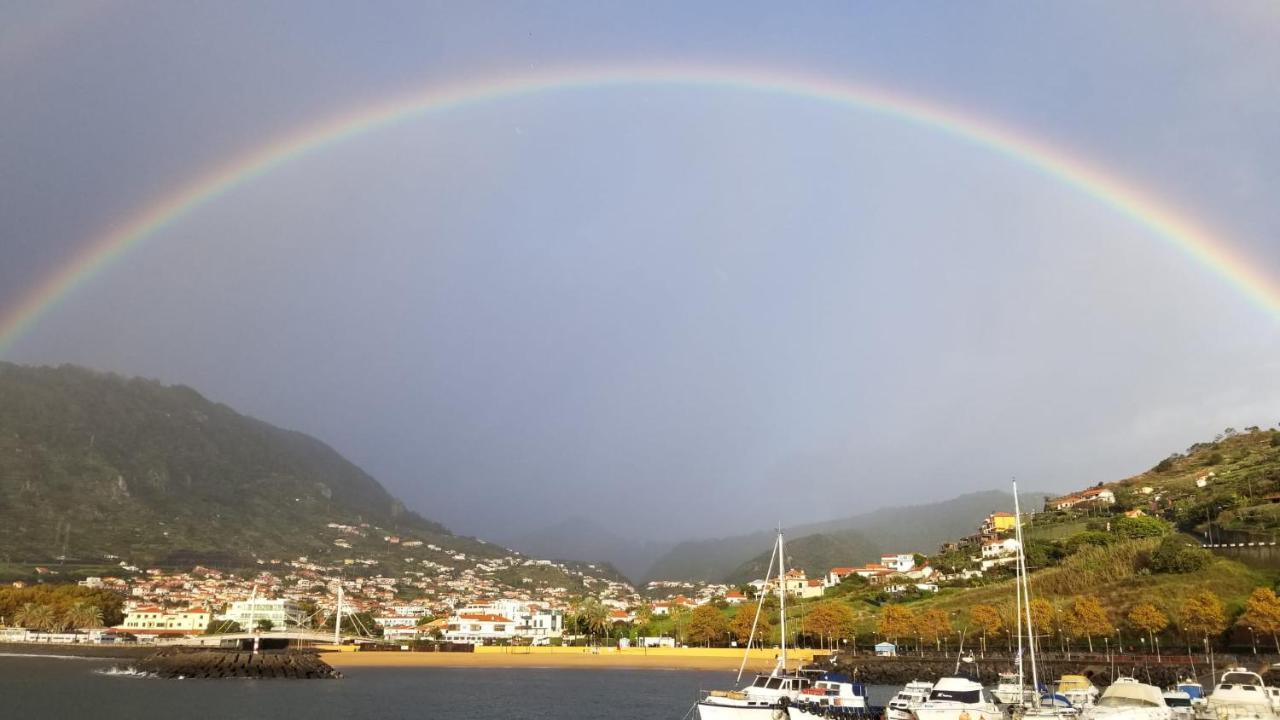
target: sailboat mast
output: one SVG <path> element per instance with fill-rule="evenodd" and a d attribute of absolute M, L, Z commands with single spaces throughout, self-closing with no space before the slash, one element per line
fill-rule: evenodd
<path fill-rule="evenodd" d="M 779 571 L 780 607 L 780 667 L 785 672 L 787 665 L 787 638 L 786 615 L 786 594 L 787 596 L 784 540 L 782 532 L 779 528 L 777 543 Z"/>
<path fill-rule="evenodd" d="M 342 614 L 343 596 L 343 587 L 340 580 L 339 583 L 335 613 L 334 645 L 340 645 L 340 631 Z"/>
<path fill-rule="evenodd" d="M 758 596 L 755 616 L 753 620 L 744 655 L 738 674 L 737 681 L 740 682 L 747 662 L 749 658 L 750 651 L 764 606 L 765 595 L 763 594 L 773 571 L 778 550 L 776 541 L 765 573 L 764 584 L 761 589 L 761 595 Z M 761 646 L 765 645 L 762 640 Z"/>
<path fill-rule="evenodd" d="M 1028 650 L 1030 656 L 1033 690 L 1038 697 L 1039 689 L 1038 674 L 1036 660 L 1036 637 L 1032 621 L 1030 593 L 1023 537 L 1020 504 L 1017 489 L 1016 480 L 1013 480 L 1013 488 L 1015 511 L 1015 535 L 1018 545 L 1017 558 L 1018 580 L 1021 585 L 1027 630 Z"/>

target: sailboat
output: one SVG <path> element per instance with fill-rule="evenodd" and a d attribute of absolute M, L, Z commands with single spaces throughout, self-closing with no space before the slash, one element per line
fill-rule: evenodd
<path fill-rule="evenodd" d="M 785 549 L 783 533 L 779 529 L 765 578 L 766 588 L 776 563 L 778 569 L 777 582 L 780 606 L 780 651 L 775 665 L 770 673 L 757 675 L 754 681 L 738 690 L 709 692 L 697 705 L 699 720 L 770 720 L 786 716 L 786 708 L 803 691 L 814 686 L 811 677 L 787 672 L 787 633 L 786 624 Z M 741 682 L 763 607 L 763 602 L 759 602 L 737 680 Z"/>

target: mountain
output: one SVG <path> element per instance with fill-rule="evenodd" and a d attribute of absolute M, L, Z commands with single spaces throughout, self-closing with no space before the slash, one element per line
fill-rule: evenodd
<path fill-rule="evenodd" d="M 481 557 L 496 556 L 502 549 L 475 539 L 458 537 L 439 524 L 408 510 L 378 482 L 322 442 L 305 434 L 277 428 L 207 399 L 191 388 L 95 372 L 77 367 L 29 367 L 0 363 L 0 559 L 13 563 L 47 563 L 60 556 L 84 562 L 102 562 L 117 557 L 150 564 L 243 566 L 262 558 L 311 556 L 322 559 L 356 551 L 362 557 L 397 554 L 388 537 L 398 536 Z M 352 551 L 334 547 L 338 532 L 329 523 L 351 526 Z"/>
<path fill-rule="evenodd" d="M 856 531 L 844 531 L 830 534 L 821 533 L 804 536 L 786 543 L 786 569 L 803 569 L 810 578 L 824 577 L 831 568 L 848 564 L 850 558 L 877 558 L 881 548 Z M 764 552 L 734 569 L 725 579 L 728 583 L 739 584 L 764 577 L 772 555 L 770 551 Z"/>
<path fill-rule="evenodd" d="M 1012 494 L 1000 491 L 986 491 L 962 495 L 946 501 L 912 506 L 887 508 L 841 519 L 786 528 L 789 549 L 808 536 L 825 535 L 827 539 L 811 541 L 812 562 L 832 560 L 832 565 L 853 565 L 875 560 L 881 552 L 934 552 L 940 544 L 973 533 L 989 512 L 1012 509 Z M 759 560 L 758 554 L 772 542 L 773 530 L 763 530 L 739 536 L 682 542 L 656 561 L 645 576 L 651 579 L 725 581 L 737 578 L 744 565 Z M 1046 494 L 1042 493 L 1019 493 L 1026 508 L 1039 508 Z M 836 560 L 833 553 L 842 548 L 849 553 Z M 800 558 L 792 548 L 787 554 Z"/>
<path fill-rule="evenodd" d="M 532 556 L 590 563 L 607 563 L 629 578 L 641 578 L 655 560 L 671 550 L 675 544 L 649 541 L 638 541 L 624 538 L 595 520 L 580 515 L 541 529 L 502 540 L 506 546 Z"/>

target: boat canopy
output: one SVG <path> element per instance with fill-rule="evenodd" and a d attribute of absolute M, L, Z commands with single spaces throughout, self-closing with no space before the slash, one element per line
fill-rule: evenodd
<path fill-rule="evenodd" d="M 1103 707 L 1161 707 L 1165 706 L 1164 699 L 1160 690 L 1154 686 L 1145 684 L 1131 680 L 1127 682 L 1118 681 L 1107 688 L 1103 693 L 1097 704 Z"/>
<path fill-rule="evenodd" d="M 1061 693 L 1075 691 L 1088 690 L 1092 685 L 1091 681 L 1086 677 L 1082 675 L 1064 675 L 1059 679 L 1056 692 Z"/>

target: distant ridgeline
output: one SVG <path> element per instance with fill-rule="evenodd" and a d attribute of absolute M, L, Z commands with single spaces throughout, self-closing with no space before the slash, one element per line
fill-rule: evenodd
<path fill-rule="evenodd" d="M 190 388 L 99 373 L 75 367 L 29 367 L 0 363 L 0 564 L 66 563 L 110 565 L 121 557 L 139 563 L 188 568 L 196 563 L 237 568 L 260 558 L 336 557 L 334 524 L 375 526 L 346 536 L 345 556 L 376 557 L 400 555 L 385 539 L 391 534 L 481 557 L 503 554 L 501 548 L 451 534 L 445 527 L 409 511 L 370 476 L 315 438 L 269 425 L 212 402 Z"/>
<path fill-rule="evenodd" d="M 789 565 L 805 570 L 810 577 L 821 577 L 832 567 L 854 565 L 877 560 L 881 553 L 934 552 L 941 543 L 971 534 L 984 517 L 996 510 L 1012 511 L 1012 495 L 1006 492 L 988 491 L 963 495 L 946 501 L 907 507 L 887 508 L 842 519 L 787 528 Z M 769 558 L 768 550 L 774 531 L 762 530 L 755 533 L 725 538 L 683 542 L 657 560 L 647 573 L 647 578 L 742 582 L 761 577 Z M 1024 507 L 1038 510 L 1047 495 L 1043 493 L 1020 493 Z"/>

